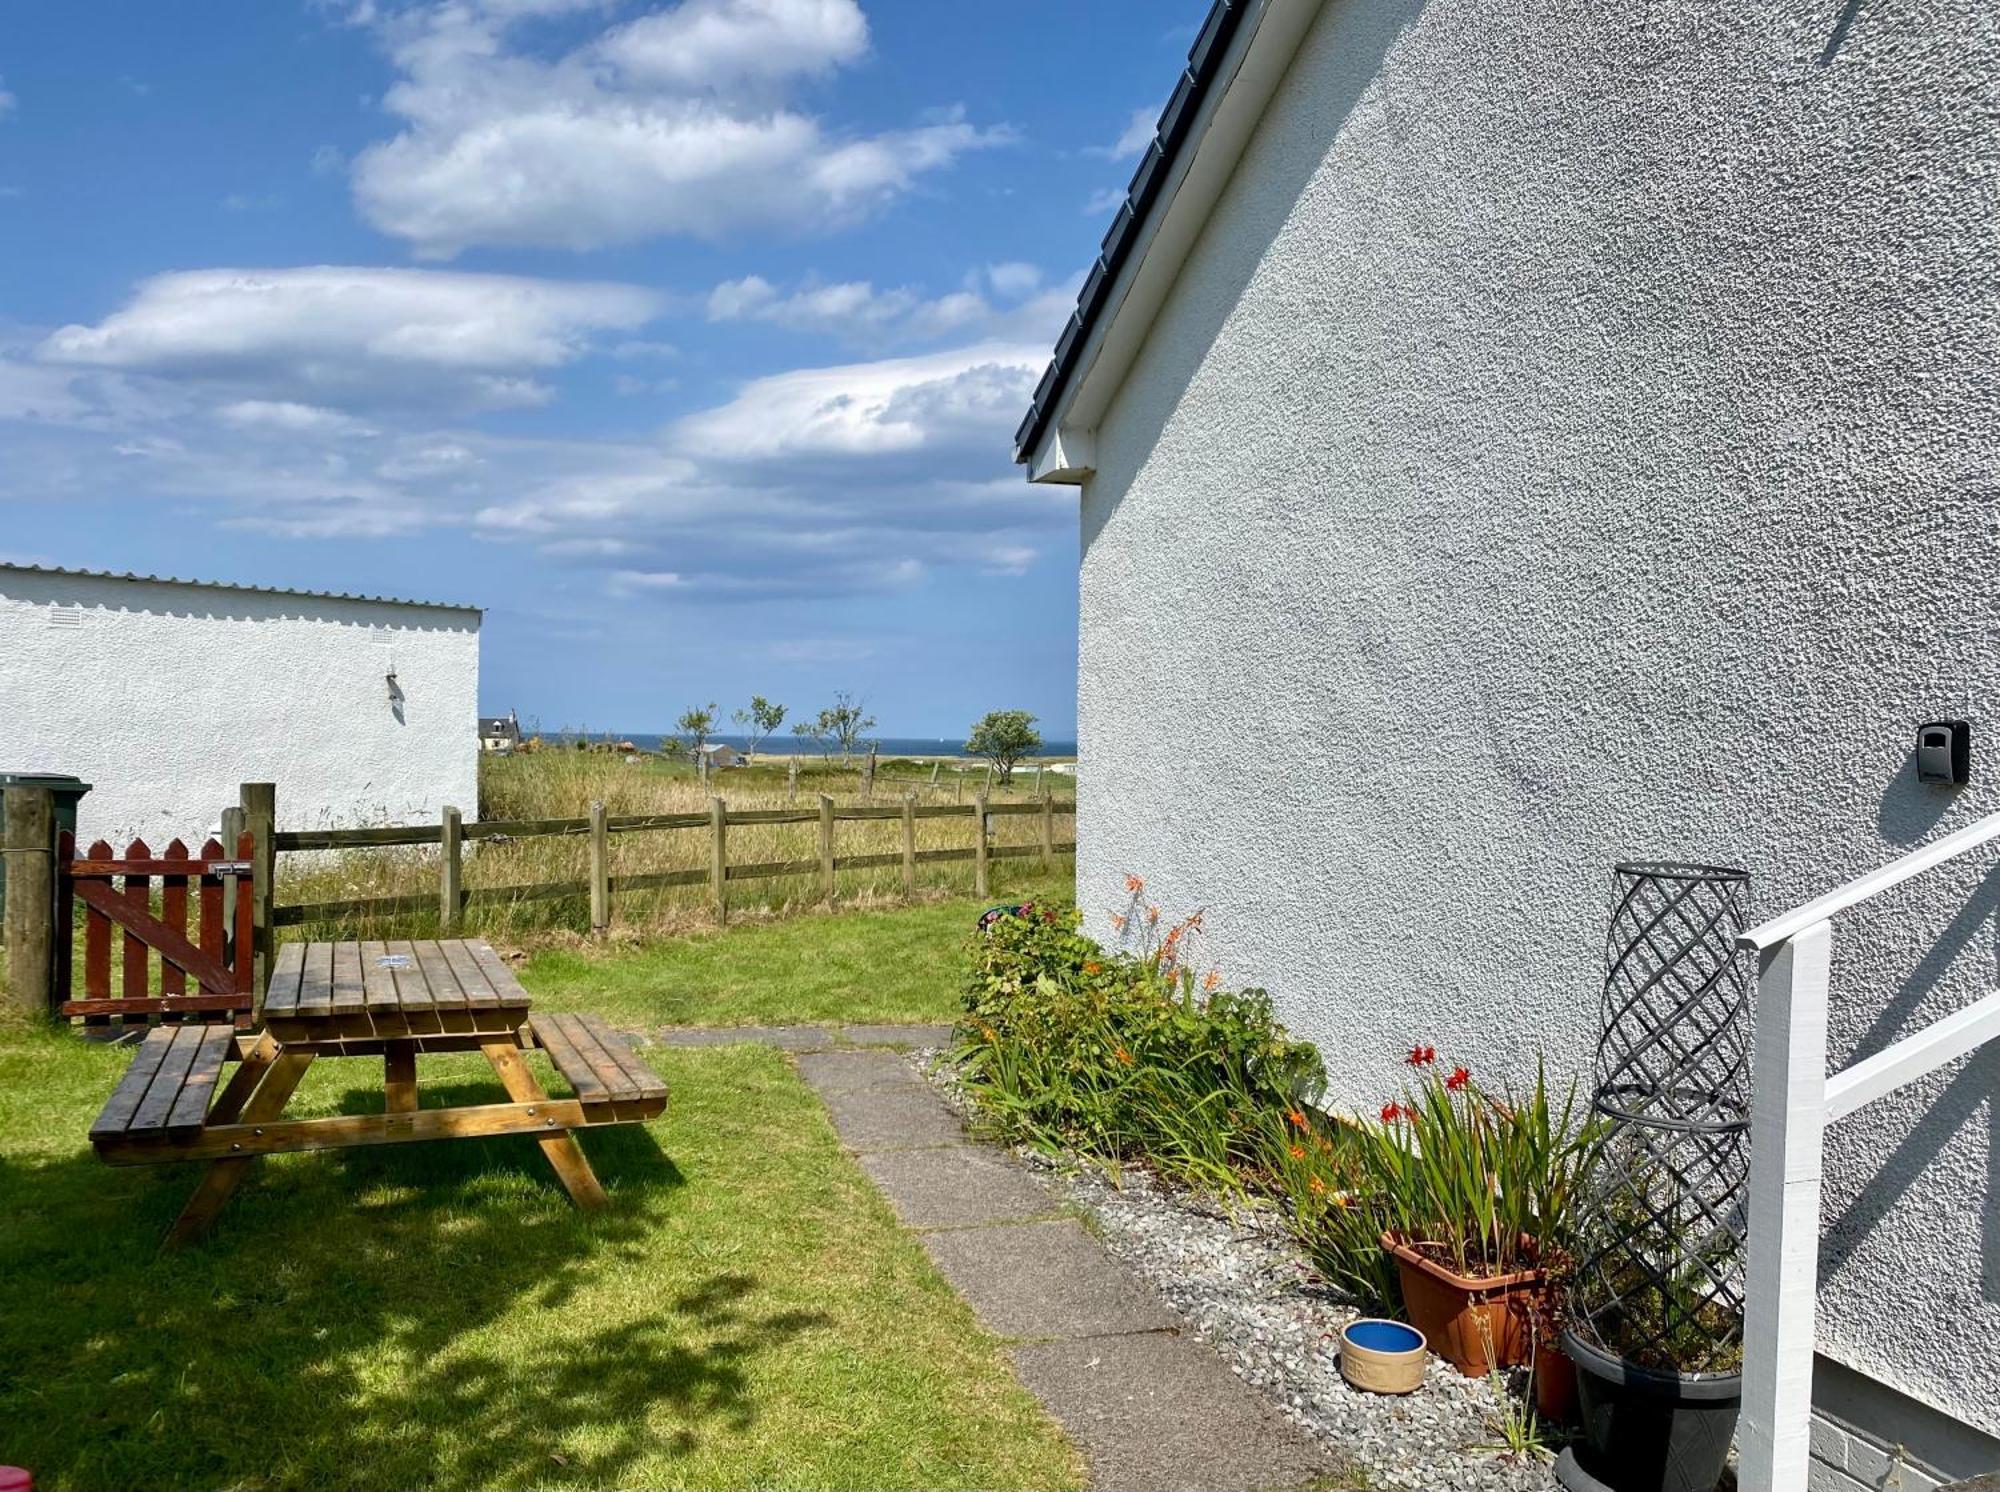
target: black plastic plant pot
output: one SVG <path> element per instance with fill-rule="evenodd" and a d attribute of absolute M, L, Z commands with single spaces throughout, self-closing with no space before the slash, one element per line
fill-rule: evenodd
<path fill-rule="evenodd" d="M 1574 1492 L 1714 1492 L 1724 1471 L 1737 1421 L 1741 1395 L 1741 1373 L 1682 1374 L 1633 1366 L 1565 1332 L 1561 1348 L 1576 1363 L 1583 1437 L 1574 1461 L 1566 1454 L 1557 1475 Z M 1585 1477 L 1569 1474 L 1580 1467 Z"/>

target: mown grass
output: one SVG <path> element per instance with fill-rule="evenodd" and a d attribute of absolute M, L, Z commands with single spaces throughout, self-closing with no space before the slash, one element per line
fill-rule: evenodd
<path fill-rule="evenodd" d="M 583 1139 L 614 1204 L 595 1216 L 571 1209 L 533 1146 L 519 1138 L 276 1157 L 263 1161 L 204 1244 L 164 1256 L 155 1247 L 196 1177 L 192 1167 L 108 1168 L 92 1157 L 83 1136 L 130 1054 L 60 1033 L 7 1031 L 0 1041 L 0 1462 L 29 1466 L 45 1490 L 138 1487 L 324 1488 L 901 1487 L 1078 1486 L 1076 1455 L 1010 1375 L 1003 1357 L 837 1143 L 821 1106 L 775 1053 L 756 1048 L 649 1052 L 675 1094 L 668 1116 L 654 1125 L 594 1131 Z M 317 1064 L 293 1107 L 303 1115 L 379 1108 L 380 1069 L 354 1058 Z M 426 1103 L 466 1102 L 498 1092 L 480 1058 L 431 1057 L 422 1065 Z"/>
<path fill-rule="evenodd" d="M 531 955 L 521 976 L 540 1006 L 593 1011 L 623 1026 L 950 1022 L 957 1018 L 965 947 L 980 911 L 995 902 L 1067 898 L 1069 882 L 1036 872 L 1004 873 L 996 866 L 989 899 L 958 897 L 905 908 L 854 910 L 707 929 L 607 948 L 545 947 Z"/>

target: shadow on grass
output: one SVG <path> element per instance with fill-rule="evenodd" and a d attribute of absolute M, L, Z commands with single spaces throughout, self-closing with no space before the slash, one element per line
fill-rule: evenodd
<path fill-rule="evenodd" d="M 164 1255 L 157 1244 L 197 1178 L 198 1167 L 107 1168 L 85 1151 L 29 1163 L 0 1159 L 0 1363 L 0 1461 L 30 1466 L 43 1489 L 166 1486 L 487 1488 L 557 1484 L 620 1485 L 633 1465 L 692 1454 L 710 1433 L 743 1431 L 755 1420 L 752 1362 L 824 1320 L 814 1312 L 757 1310 L 758 1280 L 662 1249 L 661 1234 L 683 1176 L 644 1127 L 589 1132 L 583 1141 L 613 1203 L 596 1215 L 572 1210 L 534 1144 L 511 1138 L 316 1153 L 260 1164 L 201 1245 Z M 427 1090 L 430 1104 L 490 1100 L 490 1086 Z M 349 1093 L 341 1107 L 365 1111 L 367 1100 Z"/>

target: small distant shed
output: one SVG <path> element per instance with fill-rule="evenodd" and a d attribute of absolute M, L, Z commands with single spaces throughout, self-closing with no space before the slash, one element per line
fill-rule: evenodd
<path fill-rule="evenodd" d="M 736 749 L 726 744 L 712 743 L 699 748 L 698 757 L 711 769 L 736 767 L 742 764 L 742 757 Z"/>

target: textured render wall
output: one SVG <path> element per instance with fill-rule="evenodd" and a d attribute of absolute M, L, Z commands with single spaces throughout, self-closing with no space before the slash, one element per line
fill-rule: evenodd
<path fill-rule="evenodd" d="M 71 773 L 95 784 L 80 806 L 80 835 L 122 842 L 139 833 L 157 847 L 210 830 L 246 780 L 277 782 L 281 828 L 435 819 L 446 802 L 477 812 L 478 615 L 392 605 L 0 571 L 0 769 Z M 392 661 L 405 695 L 400 721 L 392 708 L 385 679 Z M 50 625 L 50 605 L 83 609 L 76 629 Z"/>
<path fill-rule="evenodd" d="M 1565 1076 L 1588 1062 L 1613 860 L 1678 856 L 1751 867 L 1756 907 L 1774 912 L 2000 804 L 2000 199 L 2000 11 L 1980 0 L 1765 0 L 1764 4 L 1330 0 L 1104 423 L 1082 509 L 1080 899 L 1107 909 L 1132 869 L 1174 907 L 1207 906 L 1213 947 L 1231 980 L 1265 984 L 1328 1056 L 1337 1098 L 1373 1107 L 1392 1089 L 1399 1049 L 1420 1038 L 1489 1075 L 1526 1072 L 1539 1048 Z M 2000 1416 L 2000 1047 L 1842 1124 L 1828 1146 L 1823 1350 L 1991 1431 Z M 1839 928 L 1832 1060 L 1864 1056 L 1993 986 L 2000 878 L 1990 859 L 1938 875 Z M 1960 792 L 1918 787 L 1907 755 L 1916 722 L 1961 713 L 1977 722 L 1974 784 Z"/>

